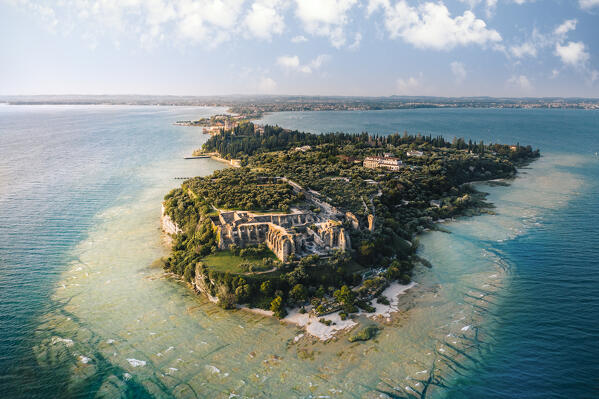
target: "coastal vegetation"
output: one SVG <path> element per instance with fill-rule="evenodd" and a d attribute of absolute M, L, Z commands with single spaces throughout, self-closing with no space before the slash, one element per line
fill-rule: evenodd
<path fill-rule="evenodd" d="M 426 229 L 436 229 L 435 222 L 442 219 L 488 211 L 491 205 L 484 201 L 484 194 L 475 190 L 468 182 L 511 177 L 516 173 L 516 168 L 538 157 L 540 153 L 529 146 L 493 144 L 420 135 L 394 134 L 388 136 L 336 133 L 318 135 L 268 126 L 258 128 L 251 123 L 244 123 L 210 138 L 201 149 L 205 152 L 218 152 L 223 158 L 240 158 L 243 167 L 218 171 L 209 176 L 190 179 L 165 197 L 164 211 L 182 231 L 174 237 L 172 253 L 165 263 L 165 269 L 182 276 L 225 308 L 243 304 L 272 311 L 277 317 L 284 317 L 287 305 L 307 308 L 318 317 L 339 310 L 343 319 L 358 311 L 373 312 L 372 302 L 389 303 L 380 293 L 394 280 L 408 285 L 415 264 L 421 260 L 415 255 L 417 247 L 416 235 Z M 343 229 L 348 238 L 345 246 L 323 253 L 318 252 L 279 259 L 265 245 L 223 248 L 219 218 L 223 209 L 232 210 L 310 214 L 317 218 L 325 218 L 331 229 Z M 399 171 L 368 168 L 362 164 L 363 158 L 382 154 L 402 161 Z M 316 234 L 318 226 L 308 224 L 291 228 L 290 232 L 306 237 Z M 363 331 L 364 338 L 377 332 Z"/>
<path fill-rule="evenodd" d="M 186 182 L 186 186 L 194 196 L 202 199 L 216 208 L 223 209 L 237 209 L 261 211 L 277 210 L 287 212 L 292 204 L 299 200 L 298 196 L 294 193 L 290 185 L 282 181 L 246 168 L 231 168 L 218 171 L 207 177 L 196 177 Z"/>

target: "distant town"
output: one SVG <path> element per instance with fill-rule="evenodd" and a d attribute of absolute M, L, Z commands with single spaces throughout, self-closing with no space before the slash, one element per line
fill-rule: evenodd
<path fill-rule="evenodd" d="M 397 96 L 380 97 L 306 96 L 257 96 L 253 95 L 241 96 L 140 96 L 136 95 L 98 96 L 81 95 L 63 96 L 40 95 L 38 96 L 0 96 L 0 103 L 19 105 L 53 104 L 90 105 L 115 105 L 119 104 L 132 105 L 179 106 L 219 106 L 228 108 L 228 112 L 240 115 L 246 119 L 258 119 L 266 113 L 288 111 L 332 111 L 403 109 L 430 108 L 516 108 L 531 109 L 535 108 L 558 109 L 574 109 L 595 110 L 599 109 L 599 98 L 564 98 L 556 97 L 532 98 L 457 97 L 419 97 Z"/>

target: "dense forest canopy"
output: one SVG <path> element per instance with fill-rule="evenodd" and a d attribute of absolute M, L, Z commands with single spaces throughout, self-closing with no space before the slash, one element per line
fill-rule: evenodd
<path fill-rule="evenodd" d="M 315 134 L 286 129 L 276 126 L 267 125 L 262 128 L 257 128 L 252 122 L 240 124 L 233 129 L 211 137 L 203 146 L 204 151 L 215 151 L 228 158 L 240 158 L 258 153 L 286 150 L 305 145 L 316 146 L 330 143 L 335 149 L 352 143 L 357 152 L 355 156 L 360 154 L 360 149 L 378 148 L 383 149 L 388 145 L 394 146 L 407 145 L 412 147 L 427 145 L 433 148 L 452 148 L 460 150 L 467 150 L 475 154 L 483 154 L 487 151 L 494 152 L 506 157 L 513 162 L 528 158 L 532 151 L 531 146 L 523 147 L 516 145 L 517 149 L 513 150 L 510 145 L 496 144 L 486 145 L 482 142 L 465 141 L 461 138 L 457 138 L 450 142 L 439 136 L 408 135 L 405 131 L 403 135 L 396 133 L 388 135 L 370 135 L 366 133 L 338 133 Z"/>
<path fill-rule="evenodd" d="M 294 193 L 290 185 L 281 180 L 274 177 L 269 177 L 245 167 L 243 168 L 231 168 L 218 171 L 207 177 L 196 177 L 186 182 L 186 186 L 196 195 L 219 209 L 234 210 L 232 209 L 242 210 L 265 211 L 276 210 L 288 213 L 291 204 L 299 200 L 298 195 Z"/>

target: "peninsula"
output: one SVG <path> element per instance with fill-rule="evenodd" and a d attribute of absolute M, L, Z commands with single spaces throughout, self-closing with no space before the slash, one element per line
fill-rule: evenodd
<path fill-rule="evenodd" d="M 418 233 L 437 228 L 438 221 L 453 217 L 491 211 L 492 205 L 485 201 L 485 194 L 472 188 L 471 182 L 514 177 L 518 167 L 539 157 L 539 151 L 528 146 L 495 144 L 467 141 L 457 138 L 450 142 L 441 137 L 401 134 L 384 136 L 340 133 L 312 134 L 270 126 L 257 126 L 250 122 L 243 122 L 210 137 L 198 153 L 218 153 L 223 159 L 236 159 L 240 167 L 216 171 L 211 176 L 191 178 L 165 196 L 163 207 L 163 227 L 173 238 L 172 251 L 165 263 L 165 270 L 179 275 L 201 293 L 224 308 L 244 306 L 266 310 L 282 319 L 292 307 L 330 324 L 323 316 L 336 312 L 342 322 L 357 312 L 374 312 L 376 306 L 393 301 L 382 293 L 393 282 L 410 283 L 414 265 L 422 261 L 416 254 Z"/>

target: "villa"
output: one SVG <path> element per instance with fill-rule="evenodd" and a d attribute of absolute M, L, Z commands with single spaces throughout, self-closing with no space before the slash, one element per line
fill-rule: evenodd
<path fill-rule="evenodd" d="M 391 154 L 386 153 L 384 157 L 366 157 L 363 162 L 364 167 L 373 169 L 380 168 L 384 168 L 393 171 L 399 171 L 403 165 L 403 162 L 398 158 L 390 156 Z"/>

